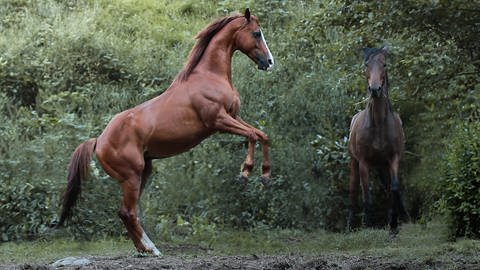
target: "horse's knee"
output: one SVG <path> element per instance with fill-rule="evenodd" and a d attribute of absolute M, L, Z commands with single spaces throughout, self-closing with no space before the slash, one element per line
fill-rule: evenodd
<path fill-rule="evenodd" d="M 249 162 L 251 161 L 245 161 L 242 166 L 242 172 L 248 172 L 248 173 L 252 171 L 254 166 L 253 161 Z"/>
<path fill-rule="evenodd" d="M 261 137 L 261 141 L 265 144 L 268 145 L 270 144 L 270 140 L 268 136 L 268 134 L 267 136 L 264 132 Z"/>
<path fill-rule="evenodd" d="M 392 177 L 391 187 L 391 191 L 394 192 L 398 192 L 400 188 L 400 183 L 397 176 L 393 176 L 395 177 Z"/>
<path fill-rule="evenodd" d="M 120 218 L 124 223 L 129 222 L 135 221 L 137 219 L 136 214 L 134 211 L 130 211 L 127 209 L 123 207 L 118 211 L 118 215 Z"/>

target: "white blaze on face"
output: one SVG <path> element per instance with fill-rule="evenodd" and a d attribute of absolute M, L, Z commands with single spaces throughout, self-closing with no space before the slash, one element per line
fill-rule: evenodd
<path fill-rule="evenodd" d="M 263 43 L 264 43 L 268 53 L 268 59 L 269 63 L 268 63 L 269 65 L 267 69 L 267 70 L 271 70 L 272 69 L 274 64 L 274 60 L 272 55 L 268 47 L 267 43 L 265 39 L 262 31 L 260 29 L 261 34 L 261 38 Z"/>

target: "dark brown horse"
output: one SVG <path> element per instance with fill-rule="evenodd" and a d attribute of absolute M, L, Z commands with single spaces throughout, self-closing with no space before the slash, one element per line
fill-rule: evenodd
<path fill-rule="evenodd" d="M 117 114 L 110 122 L 99 137 L 90 139 L 78 146 L 74 152 L 68 170 L 68 184 L 63 199 L 63 208 L 58 226 L 61 226 L 70 215 L 79 196 L 82 182 L 88 174 L 90 160 L 94 152 L 105 171 L 112 177 L 119 181 L 123 194 L 119 215 L 125 226 L 129 235 L 138 251 L 151 253 L 157 256 L 161 254 L 146 234 L 138 221 L 136 207 L 146 182 L 152 170 L 152 160 L 169 157 L 189 150 L 211 135 L 217 132 L 225 132 L 242 136 L 248 139 L 248 152 L 241 170 L 242 178 L 247 179 L 253 167 L 253 158 L 256 141 L 260 141 L 263 153 L 262 170 L 262 179 L 270 179 L 270 170 L 268 145 L 269 140 L 265 133 L 253 127 L 241 119 L 238 115 L 240 108 L 240 95 L 232 84 L 231 67 L 233 53 L 238 49 L 253 60 L 261 70 L 270 70 L 273 66 L 273 58 L 268 48 L 256 17 L 247 8 L 245 14 L 224 17 L 210 24 L 197 35 L 197 42 L 191 52 L 184 68 L 164 93 L 135 107 Z"/>
<path fill-rule="evenodd" d="M 362 185 L 365 220 L 367 226 L 372 226 L 372 207 L 371 184 L 369 180 L 369 169 L 377 170 L 389 194 L 390 208 L 389 222 L 391 233 L 398 233 L 398 218 L 399 212 L 404 210 L 400 194 L 400 184 L 398 174 L 405 140 L 400 117 L 394 112 L 388 96 L 388 78 L 386 64 L 387 48 L 383 47 L 365 49 L 365 61 L 367 76 L 369 98 L 365 109 L 354 115 L 351 122 L 349 140 L 349 152 L 351 157 L 350 180 L 350 205 L 349 223 L 350 229 L 355 226 L 355 216 L 358 209 L 358 189 L 360 181 Z"/>

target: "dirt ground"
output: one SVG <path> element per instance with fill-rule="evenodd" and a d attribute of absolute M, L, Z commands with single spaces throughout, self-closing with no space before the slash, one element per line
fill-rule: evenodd
<path fill-rule="evenodd" d="M 1 269 L 101 269 L 189 269 L 193 270 L 206 269 L 224 269 L 273 270 L 296 269 L 334 270 L 349 269 L 353 270 L 368 269 L 394 270 L 411 269 L 480 269 L 480 262 L 466 257 L 450 258 L 446 261 L 444 255 L 442 258 L 413 261 L 402 261 L 394 258 L 376 257 L 371 256 L 363 257 L 342 255 L 338 256 L 327 255 L 314 257 L 291 254 L 289 255 L 263 256 L 252 255 L 250 256 L 206 256 L 208 255 L 193 256 L 134 257 L 134 256 L 127 257 L 123 256 L 119 257 L 85 257 L 91 263 L 81 266 L 64 266 L 56 268 L 50 264 L 32 264 L 10 265 L 0 265 Z"/>

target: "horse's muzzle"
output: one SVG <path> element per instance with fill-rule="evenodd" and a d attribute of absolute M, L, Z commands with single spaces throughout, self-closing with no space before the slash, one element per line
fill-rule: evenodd
<path fill-rule="evenodd" d="M 273 68 L 273 59 L 264 57 L 257 56 L 256 58 L 257 60 L 257 65 L 258 69 L 262 70 L 269 71 Z"/>
<path fill-rule="evenodd" d="M 379 97 L 381 96 L 383 91 L 382 92 L 382 87 L 370 87 L 369 85 L 368 90 L 369 91 L 371 96 L 374 97 Z"/>

